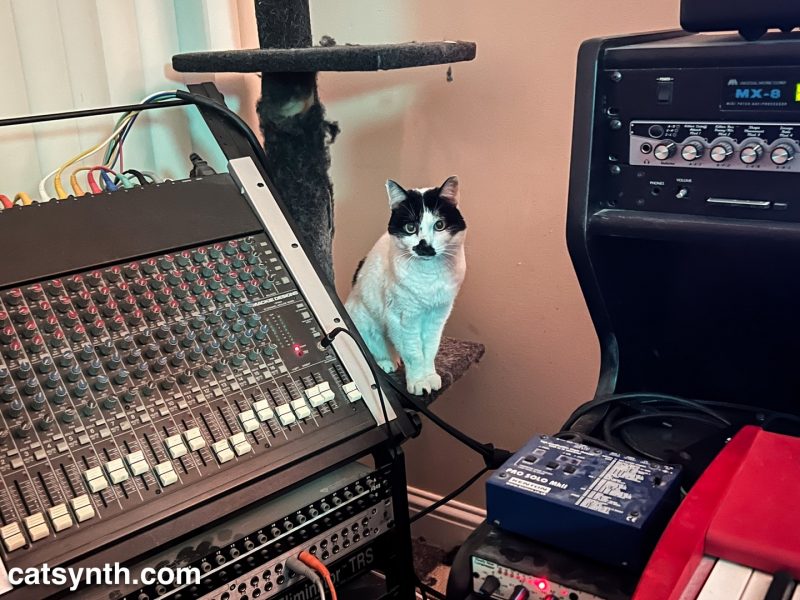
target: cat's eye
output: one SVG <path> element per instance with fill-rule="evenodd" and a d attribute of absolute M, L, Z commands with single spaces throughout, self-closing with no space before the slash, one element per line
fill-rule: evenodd
<path fill-rule="evenodd" d="M 437 220 L 434 225 L 434 229 L 437 231 L 443 231 L 445 228 L 445 224 L 443 220 Z"/>
<path fill-rule="evenodd" d="M 411 223 L 407 223 L 404 227 L 404 231 L 409 234 L 413 234 L 417 232 L 417 228 L 416 224 Z"/>

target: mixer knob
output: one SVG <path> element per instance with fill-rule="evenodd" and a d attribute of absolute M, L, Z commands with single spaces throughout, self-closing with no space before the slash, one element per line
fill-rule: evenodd
<path fill-rule="evenodd" d="M 170 328 L 166 325 L 160 325 L 154 332 L 155 337 L 162 340 L 167 339 L 170 335 Z"/>
<path fill-rule="evenodd" d="M 14 341 L 10 343 L 6 352 L 7 357 L 11 359 L 16 359 L 21 355 L 22 347 L 18 341 Z"/>
<path fill-rule="evenodd" d="M 141 394 L 146 397 L 152 396 L 156 390 L 155 384 L 151 381 L 144 386 L 140 389 Z"/>
<path fill-rule="evenodd" d="M 136 309 L 128 316 L 127 320 L 128 324 L 134 326 L 140 324 L 143 320 L 144 316 L 141 310 Z"/>
<path fill-rule="evenodd" d="M 211 327 L 206 326 L 199 334 L 199 340 L 203 342 L 207 342 L 212 339 L 213 335 L 213 331 L 212 331 Z"/>
<path fill-rule="evenodd" d="M 49 356 L 45 356 L 39 364 L 38 369 L 41 374 L 46 374 L 53 370 L 55 367 L 53 359 Z"/>
<path fill-rule="evenodd" d="M 1 311 L 0 312 L 0 328 L 3 328 L 9 325 L 9 316 L 7 312 Z"/>
<path fill-rule="evenodd" d="M 124 350 L 129 349 L 133 346 L 134 341 L 131 335 L 127 335 L 118 342 L 119 348 Z"/>
<path fill-rule="evenodd" d="M 233 256 L 237 254 L 238 253 L 238 249 L 237 248 L 233 242 L 229 242 L 224 248 L 223 250 L 225 254 L 229 256 Z"/>
<path fill-rule="evenodd" d="M 206 346 L 205 351 L 208 356 L 213 356 L 218 353 L 220 349 L 220 345 L 218 341 L 215 340 Z"/>
<path fill-rule="evenodd" d="M 245 328 L 245 322 L 244 320 L 240 318 L 231 326 L 231 330 L 234 332 L 238 333 L 242 332 Z"/>
<path fill-rule="evenodd" d="M 25 439 L 29 437 L 31 432 L 31 425 L 26 422 L 16 427 L 14 433 L 15 437 L 21 439 Z"/>
<path fill-rule="evenodd" d="M 231 269 L 229 262 L 230 261 L 224 260 L 226 261 L 222 261 L 217 264 L 216 269 L 219 274 L 224 274 L 228 273 Z"/>
<path fill-rule="evenodd" d="M 221 360 L 213 365 L 214 370 L 219 373 L 223 373 L 226 369 L 227 367 L 227 363 L 225 360 Z"/>
<path fill-rule="evenodd" d="M 755 142 L 747 145 L 740 151 L 740 161 L 746 164 L 752 164 L 758 161 L 763 154 L 763 146 L 759 143 Z"/>
<path fill-rule="evenodd" d="M 94 386 L 95 390 L 102 391 L 108 388 L 110 382 L 108 377 L 104 375 L 100 375 L 95 379 Z"/>
<path fill-rule="evenodd" d="M 117 369 L 121 366 L 122 362 L 120 356 L 115 354 L 107 361 L 106 366 L 108 370 L 112 371 Z"/>
<path fill-rule="evenodd" d="M 93 400 L 89 399 L 83 406 L 82 411 L 85 416 L 89 417 L 95 414 L 97 410 L 97 403 Z"/>
<path fill-rule="evenodd" d="M 213 295 L 209 292 L 205 292 L 199 297 L 198 301 L 201 307 L 208 307 L 212 305 L 212 301 Z"/>
<path fill-rule="evenodd" d="M 29 345 L 29 352 L 33 354 L 41 352 L 44 348 L 44 339 L 39 335 L 34 336 Z"/>
<path fill-rule="evenodd" d="M 252 343 L 253 333 L 252 331 L 248 330 L 241 335 L 238 340 L 240 345 L 244 347 L 248 346 Z"/>
<path fill-rule="evenodd" d="M 81 375 L 81 368 L 76 364 L 71 366 L 69 370 L 66 375 L 66 379 L 71 382 L 75 382 L 79 380 Z"/>
<path fill-rule="evenodd" d="M 795 152 L 794 147 L 787 143 L 783 143 L 776 146 L 771 152 L 770 157 L 773 163 L 780 166 L 786 164 L 794 158 Z"/>
<path fill-rule="evenodd" d="M 171 316 L 177 314 L 179 306 L 176 300 L 170 300 L 166 305 L 163 310 L 164 314 Z"/>
<path fill-rule="evenodd" d="M 150 259 L 140 265 L 141 271 L 147 274 L 152 274 L 156 272 L 157 268 L 157 263 L 154 259 Z"/>
<path fill-rule="evenodd" d="M 11 325 L 8 325 L 0 330 L 0 343 L 5 344 L 9 344 L 14 338 L 15 329 Z"/>
<path fill-rule="evenodd" d="M 4 429 L 0 430 L 0 447 L 5 446 L 8 442 L 9 437 L 9 433 L 8 430 Z"/>
<path fill-rule="evenodd" d="M 189 292 L 190 287 L 187 283 L 183 282 L 176 286 L 173 291 L 174 298 L 182 299 L 187 297 Z"/>
<path fill-rule="evenodd" d="M 142 354 L 140 349 L 136 348 L 126 357 L 125 361 L 129 364 L 134 365 L 140 362 L 142 358 Z"/>
<path fill-rule="evenodd" d="M 125 266 L 123 270 L 124 275 L 129 279 L 135 278 L 139 276 L 139 265 L 135 263 L 130 264 Z"/>
<path fill-rule="evenodd" d="M 178 340 L 174 336 L 164 342 L 163 347 L 164 352 L 171 353 L 175 351 L 178 347 Z"/>
<path fill-rule="evenodd" d="M 10 402 L 15 396 L 16 392 L 16 388 L 13 384 L 8 384 L 0 388 L 0 401 L 4 402 Z"/>
<path fill-rule="evenodd" d="M 163 390 L 168 391 L 174 388 L 176 381 L 173 376 L 169 376 L 161 381 L 160 385 Z"/>
<path fill-rule="evenodd" d="M 169 285 L 174 286 L 179 285 L 183 281 L 182 276 L 180 271 L 172 271 L 167 275 L 166 280 Z"/>
<path fill-rule="evenodd" d="M 109 300 L 101 309 L 101 313 L 106 317 L 111 317 L 116 315 L 118 309 L 118 305 L 114 300 Z"/>
<path fill-rule="evenodd" d="M 107 303 L 110 299 L 110 289 L 107 287 L 101 287 L 95 292 L 94 296 L 95 302 L 100 303 L 98 304 L 103 304 Z"/>
<path fill-rule="evenodd" d="M 255 332 L 254 336 L 257 340 L 261 341 L 265 340 L 268 336 L 269 330 L 269 326 L 263 323 Z"/>
<path fill-rule="evenodd" d="M 23 323 L 27 322 L 30 316 L 30 312 L 28 308 L 22 307 L 14 317 L 14 321 L 19 324 L 23 324 Z"/>
<path fill-rule="evenodd" d="M 183 364 L 185 360 L 186 355 L 183 351 L 179 351 L 174 353 L 170 359 L 170 363 L 174 366 L 179 366 Z"/>
<path fill-rule="evenodd" d="M 52 416 L 48 415 L 44 415 L 38 422 L 38 428 L 42 431 L 47 431 L 51 429 L 54 423 Z"/>
<path fill-rule="evenodd" d="M 122 300 L 130 295 L 129 285 L 124 281 L 119 283 L 117 289 L 114 290 L 113 293 L 114 298 L 118 300 Z"/>
<path fill-rule="evenodd" d="M 719 142 L 710 149 L 710 156 L 713 161 L 717 163 L 721 163 L 727 160 L 732 155 L 734 150 L 732 145 L 727 142 Z"/>
<path fill-rule="evenodd" d="M 107 340 L 97 347 L 98 353 L 103 356 L 108 356 L 115 352 L 115 348 L 111 340 Z"/>
<path fill-rule="evenodd" d="M 266 356 L 272 356 L 277 350 L 277 345 L 273 343 L 270 344 L 264 347 L 263 352 Z"/>
<path fill-rule="evenodd" d="M 19 369 L 17 373 L 17 379 L 24 380 L 30 377 L 31 372 L 32 368 L 29 362 L 25 361 L 19 364 Z"/>
<path fill-rule="evenodd" d="M 222 343 L 222 345 L 225 350 L 229 351 L 234 349 L 236 345 L 236 337 L 233 335 L 229 335 Z"/>
<path fill-rule="evenodd" d="M 51 347 L 56 349 L 61 347 L 64 343 L 64 335 L 62 331 L 55 331 L 50 339 L 50 343 Z"/>
<path fill-rule="evenodd" d="M 102 273 L 99 271 L 94 271 L 86 276 L 86 280 L 89 285 L 93 287 L 97 287 L 102 281 Z"/>
<path fill-rule="evenodd" d="M 102 365 L 98 358 L 94 358 L 90 363 L 87 369 L 87 373 L 92 376 L 94 376 L 101 372 Z"/>
<path fill-rule="evenodd" d="M 193 331 L 188 331 L 180 342 L 182 346 L 186 348 L 190 348 L 195 345 L 197 334 Z"/>
<path fill-rule="evenodd" d="M 9 382 L 10 376 L 8 369 L 4 367 L 0 367 L 0 384 L 5 384 Z"/>
<path fill-rule="evenodd" d="M 149 291 L 142 295 L 139 301 L 140 306 L 145 307 L 143 308 L 149 307 L 153 305 L 155 301 L 155 295 Z"/>
<path fill-rule="evenodd" d="M 61 296 L 54 301 L 54 306 L 56 310 L 60 313 L 66 313 L 70 311 L 71 305 L 69 297 L 65 296 Z"/>
<path fill-rule="evenodd" d="M 190 259 L 191 255 L 188 251 L 184 251 L 179 255 L 175 259 L 175 263 L 182 267 L 187 267 L 190 263 Z"/>
<path fill-rule="evenodd" d="M 133 311 L 136 307 L 136 299 L 132 296 L 128 295 L 121 299 L 119 303 L 119 306 L 122 311 L 129 313 Z"/>
<path fill-rule="evenodd" d="M 136 397 L 135 392 L 131 390 L 125 390 L 121 396 L 122 400 L 124 403 L 129 404 L 135 401 Z"/>
<path fill-rule="evenodd" d="M 159 347 L 155 343 L 151 343 L 146 346 L 144 352 L 145 356 L 150 359 L 155 358 L 158 354 Z"/>
<path fill-rule="evenodd" d="M 125 370 L 121 370 L 115 374 L 114 378 L 114 382 L 118 385 L 124 385 L 129 379 L 129 372 Z"/>
<path fill-rule="evenodd" d="M 133 376 L 138 379 L 142 379 L 146 376 L 148 371 L 146 364 L 142 362 L 137 364 L 133 369 Z"/>
<path fill-rule="evenodd" d="M 91 323 L 88 328 L 90 333 L 93 337 L 98 337 L 103 333 L 104 327 L 104 323 L 102 319 L 97 319 Z"/>
<path fill-rule="evenodd" d="M 43 318 L 48 315 L 49 311 L 50 311 L 51 307 L 50 303 L 46 301 L 39 301 L 33 309 L 33 313 L 39 318 Z"/>
<path fill-rule="evenodd" d="M 164 280 L 164 276 L 160 274 L 154 276 L 154 278 L 150 280 L 150 288 L 154 291 L 162 290 L 165 286 Z"/>
<path fill-rule="evenodd" d="M 12 306 L 16 306 L 21 304 L 23 300 L 23 292 L 19 289 L 14 289 L 7 293 L 5 300 L 8 304 Z"/>
<path fill-rule="evenodd" d="M 118 266 L 114 266 L 106 272 L 106 279 L 111 282 L 116 282 L 120 280 L 122 276 L 122 269 Z"/>
<path fill-rule="evenodd" d="M 237 319 L 238 315 L 238 312 L 233 308 L 229 308 L 224 311 L 223 315 L 225 319 L 231 321 L 229 320 Z"/>
<path fill-rule="evenodd" d="M 51 333 L 56 330 L 57 326 L 58 326 L 58 322 L 55 316 L 51 315 L 44 320 L 41 327 L 47 333 Z"/>
<path fill-rule="evenodd" d="M 83 279 L 79 274 L 67 280 L 67 288 L 72 291 L 76 292 L 83 289 Z"/>
<path fill-rule="evenodd" d="M 66 401 L 67 395 L 66 389 L 62 386 L 58 386 L 55 390 L 51 399 L 52 402 L 57 405 L 61 405 Z"/>
<path fill-rule="evenodd" d="M 181 307 L 185 312 L 190 313 L 194 312 L 196 304 L 196 299 L 193 297 L 186 297 L 181 304 Z"/>
<path fill-rule="evenodd" d="M 163 256 L 158 262 L 158 267 L 164 272 L 168 272 L 174 269 L 175 266 L 171 260 Z"/>
<path fill-rule="evenodd" d="M 23 386 L 23 392 L 25 395 L 32 396 L 38 392 L 38 381 L 34 376 L 26 380 Z"/>
<path fill-rule="evenodd" d="M 9 405 L 7 413 L 11 418 L 15 418 L 21 415 L 24 409 L 24 406 L 22 402 L 19 398 L 15 398 Z"/>
<path fill-rule="evenodd" d="M 110 396 L 103 400 L 103 407 L 108 410 L 113 410 L 117 408 L 119 403 L 116 397 Z"/>
<path fill-rule="evenodd" d="M 684 145 L 681 151 L 681 156 L 685 161 L 690 162 L 702 157 L 705 149 L 703 143 L 698 141 L 693 141 Z"/>
<path fill-rule="evenodd" d="M 167 361 L 166 357 L 160 357 L 151 363 L 151 367 L 154 372 L 161 372 L 165 369 L 167 365 Z"/>
<path fill-rule="evenodd" d="M 178 379 L 181 384 L 187 384 L 191 382 L 193 375 L 190 370 L 185 370 L 178 375 Z"/>
<path fill-rule="evenodd" d="M 25 339 L 30 339 L 36 335 L 37 330 L 36 326 L 32 321 L 27 322 L 19 328 L 21 336 Z"/>
<path fill-rule="evenodd" d="M 46 290 L 47 294 L 53 297 L 57 297 L 63 294 L 64 290 L 63 283 L 59 280 L 55 280 L 46 285 Z"/>
<path fill-rule="evenodd" d="M 74 410 L 68 407 L 64 412 L 61 413 L 61 420 L 65 423 L 70 423 L 74 421 L 76 414 Z"/>
<path fill-rule="evenodd" d="M 222 325 L 215 330 L 214 335 L 219 338 L 223 338 L 227 336 L 229 332 L 229 328 L 226 323 L 225 325 L 224 322 Z"/>
<path fill-rule="evenodd" d="M 254 363 L 258 361 L 259 356 L 258 352 L 254 349 L 249 351 L 248 350 L 247 356 L 246 354 L 248 360 Z"/>
<path fill-rule="evenodd" d="M 60 379 L 57 373 L 51 371 L 45 380 L 45 386 L 49 389 L 54 389 L 60 386 Z"/>
<path fill-rule="evenodd" d="M 199 345 L 195 345 L 188 351 L 187 356 L 188 360 L 196 361 L 200 358 L 202 354 L 202 350 Z"/>
<path fill-rule="evenodd" d="M 200 264 L 204 263 L 208 261 L 208 257 L 204 250 L 201 249 L 196 251 L 192 254 L 192 258 L 196 264 Z"/>
<path fill-rule="evenodd" d="M 70 339 L 74 342 L 81 342 L 84 338 L 85 330 L 83 326 L 77 325 L 73 330 L 70 335 Z"/>
<path fill-rule="evenodd" d="M 81 397 L 85 396 L 88 391 L 88 386 L 85 381 L 81 380 L 74 386 L 73 390 L 73 394 L 77 397 Z"/>
<path fill-rule="evenodd" d="M 209 376 L 211 372 L 211 369 L 206 365 L 202 365 L 197 369 L 196 374 L 198 378 L 205 378 Z"/>
<path fill-rule="evenodd" d="M 46 402 L 44 394 L 41 392 L 37 392 L 33 398 L 29 406 L 31 410 L 36 411 L 40 411 L 44 409 Z"/>
<path fill-rule="evenodd" d="M 88 291 L 82 291 L 75 297 L 74 302 L 75 305 L 81 308 L 85 308 L 89 305 L 91 300 L 91 296 Z"/>
<path fill-rule="evenodd" d="M 237 367 L 241 366 L 244 362 L 246 357 L 242 354 L 238 354 L 231 357 L 230 362 L 233 366 Z"/>

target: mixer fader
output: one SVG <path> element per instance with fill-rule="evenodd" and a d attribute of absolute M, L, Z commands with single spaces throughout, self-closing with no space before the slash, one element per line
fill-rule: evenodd
<path fill-rule="evenodd" d="M 362 397 L 364 385 L 356 383 L 334 348 L 320 350 L 316 344 L 325 332 L 283 257 L 267 234 L 256 233 L 73 273 L 0 290 L 0 544 L 6 564 L 38 564 L 77 550 L 88 540 L 121 535 L 154 514 L 166 514 L 197 502 L 198 495 L 274 469 L 376 424 Z"/>

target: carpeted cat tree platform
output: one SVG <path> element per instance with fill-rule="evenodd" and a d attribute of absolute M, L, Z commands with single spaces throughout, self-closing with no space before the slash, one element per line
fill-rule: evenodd
<path fill-rule="evenodd" d="M 328 174 L 330 163 L 329 145 L 333 143 L 339 131 L 338 123 L 326 121 L 324 108 L 319 99 L 315 75 L 321 71 L 373 71 L 445 64 L 472 60 L 476 53 L 476 43 L 463 41 L 417 42 L 388 45 L 338 45 L 330 38 L 324 37 L 321 46 L 312 47 L 309 0 L 255 0 L 255 8 L 261 49 L 252 49 L 179 54 L 173 57 L 173 67 L 180 72 L 258 72 L 262 74 L 262 96 L 258 108 L 268 162 L 268 171 L 318 263 L 333 282 L 332 241 L 334 230 L 333 187 Z M 484 355 L 485 347 L 480 343 L 444 338 L 436 360 L 437 370 L 442 378 L 443 387 L 430 398 L 435 399 Z M 404 385 L 403 372 L 393 376 Z"/>

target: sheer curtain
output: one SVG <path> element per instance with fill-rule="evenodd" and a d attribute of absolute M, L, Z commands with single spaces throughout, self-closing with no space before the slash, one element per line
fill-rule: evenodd
<path fill-rule="evenodd" d="M 214 80 L 232 106 L 256 129 L 255 105 L 260 86 L 256 75 L 182 75 L 171 70 L 171 57 L 175 53 L 205 49 L 223 49 L 258 45 L 252 0 L 0 0 L 0 81 L 4 90 L 0 97 L 0 118 L 135 102 L 156 91 L 181 87 L 190 82 Z M 0 192 L 11 197 L 18 191 L 24 191 L 36 198 L 38 181 L 62 162 L 105 138 L 111 132 L 116 115 L 44 124 L 0 128 Z M 157 111 L 139 119 L 124 147 L 125 166 L 155 172 L 161 177 L 182 178 L 189 173 L 188 153 L 195 150 L 217 167 L 225 163 L 194 109 L 177 108 Z"/>

